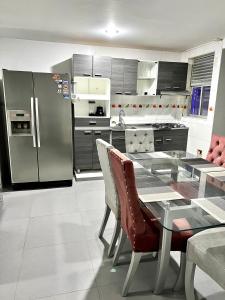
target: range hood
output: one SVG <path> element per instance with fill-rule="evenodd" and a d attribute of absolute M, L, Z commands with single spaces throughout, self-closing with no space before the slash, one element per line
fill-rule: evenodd
<path fill-rule="evenodd" d="M 161 97 L 163 95 L 169 95 L 174 96 L 172 95 L 182 96 L 186 96 L 186 97 L 191 95 L 191 92 L 187 90 L 179 90 L 181 91 L 173 90 L 161 90 L 160 93 Z"/>

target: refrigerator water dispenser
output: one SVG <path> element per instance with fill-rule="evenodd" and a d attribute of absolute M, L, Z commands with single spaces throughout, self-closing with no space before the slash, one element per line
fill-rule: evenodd
<path fill-rule="evenodd" d="M 8 111 L 8 121 L 9 131 L 11 134 L 12 135 L 31 135 L 31 116 L 30 112 L 21 110 L 12 110 Z"/>

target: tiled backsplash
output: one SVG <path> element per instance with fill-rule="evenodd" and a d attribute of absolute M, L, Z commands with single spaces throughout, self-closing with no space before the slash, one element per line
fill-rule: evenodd
<path fill-rule="evenodd" d="M 149 122 L 161 122 L 180 121 L 181 117 L 187 115 L 187 109 L 188 99 L 183 96 L 157 96 L 153 97 L 139 96 L 130 96 L 116 95 L 111 97 L 111 109 L 110 107 L 112 121 L 117 121 L 120 109 L 123 109 L 126 115 L 125 120 L 132 120 L 133 118 L 141 121 L 141 119 L 145 120 Z"/>

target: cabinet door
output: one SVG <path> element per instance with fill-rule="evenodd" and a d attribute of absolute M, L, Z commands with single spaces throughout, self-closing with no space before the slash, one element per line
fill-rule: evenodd
<path fill-rule="evenodd" d="M 137 77 L 138 61 L 136 60 L 130 60 L 126 59 L 124 65 L 124 94 L 135 95 L 137 94 Z"/>
<path fill-rule="evenodd" d="M 154 131 L 154 137 L 155 151 L 160 151 L 179 150 L 186 151 L 187 142 L 188 130 L 189 129 L 172 129 L 174 130 L 162 131 Z"/>
<path fill-rule="evenodd" d="M 186 63 L 174 63 L 173 68 L 173 85 L 172 83 L 173 90 L 180 90 L 182 91 L 186 89 L 187 74 L 188 64 Z"/>
<path fill-rule="evenodd" d="M 89 78 L 83 77 L 74 77 L 74 86 L 75 84 L 74 90 L 75 94 L 88 94 L 89 92 Z"/>
<path fill-rule="evenodd" d="M 106 57 L 102 56 L 100 57 L 94 56 L 93 59 L 93 77 L 111 78 L 111 57 Z"/>
<path fill-rule="evenodd" d="M 117 149 L 123 153 L 127 152 L 126 151 L 125 140 L 125 131 L 112 131 L 112 145 Z"/>
<path fill-rule="evenodd" d="M 97 131 L 93 131 L 93 158 L 92 156 L 93 164 L 93 169 L 101 169 L 100 164 L 98 156 L 97 148 L 96 143 L 96 139 L 102 139 L 107 142 L 109 143 L 110 141 L 110 131 L 106 130 L 102 131 L 96 130 Z"/>
<path fill-rule="evenodd" d="M 125 59 L 113 58 L 112 59 L 112 65 L 111 84 L 111 94 L 123 94 L 124 90 L 124 65 Z"/>
<path fill-rule="evenodd" d="M 93 78 L 89 78 L 89 92 L 90 94 L 105 95 L 107 94 L 107 83 L 105 79 Z"/>
<path fill-rule="evenodd" d="M 92 76 L 92 56 L 90 55 L 74 54 L 73 57 L 73 76 Z"/>
<path fill-rule="evenodd" d="M 157 91 L 159 94 L 159 91 L 164 90 L 171 90 L 173 85 L 173 69 L 174 63 L 172 62 L 159 62 L 158 71 L 158 76 Z"/>
<path fill-rule="evenodd" d="M 74 166 L 76 170 L 81 169 L 79 170 L 92 169 L 92 130 L 75 130 L 74 137 L 74 158 L 75 156 Z"/>

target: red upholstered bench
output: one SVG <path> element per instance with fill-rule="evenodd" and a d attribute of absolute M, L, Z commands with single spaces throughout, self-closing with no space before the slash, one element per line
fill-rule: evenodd
<path fill-rule="evenodd" d="M 225 167 L 225 138 L 224 136 L 214 135 L 213 134 L 210 147 L 206 158 L 208 161 L 213 163 L 219 166 L 221 166 Z"/>

